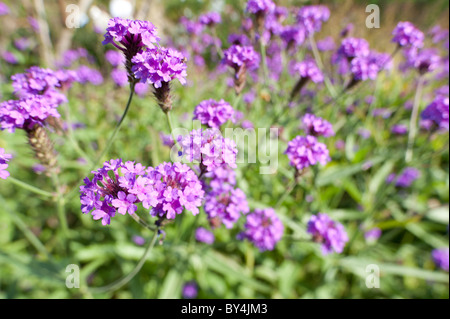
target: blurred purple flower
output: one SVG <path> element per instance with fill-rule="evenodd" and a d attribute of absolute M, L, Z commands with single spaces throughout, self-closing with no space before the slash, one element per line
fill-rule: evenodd
<path fill-rule="evenodd" d="M 285 153 L 288 157 L 290 161 L 290 165 L 294 167 L 299 171 L 301 171 L 306 168 L 312 165 L 316 165 L 318 163 L 325 165 L 331 160 L 329 156 L 329 152 L 325 144 L 321 143 L 317 141 L 316 137 L 309 135 L 307 136 L 298 136 L 288 143 L 288 147 Z"/>
<path fill-rule="evenodd" d="M 213 244 L 215 239 L 214 234 L 206 229 L 202 227 L 198 227 L 195 233 L 195 237 L 197 241 L 205 243 L 209 245 Z"/>
<path fill-rule="evenodd" d="M 432 256 L 433 260 L 437 267 L 441 268 L 442 269 L 447 272 L 449 272 L 449 248 L 442 248 L 440 249 L 436 249 L 432 251 Z"/>
<path fill-rule="evenodd" d="M 332 220 L 327 214 L 321 213 L 316 214 L 318 215 L 313 215 L 308 223 L 307 232 L 313 236 L 313 241 L 322 244 L 322 251 L 323 255 L 331 254 L 334 250 L 337 253 L 342 253 L 346 243 L 349 239 L 347 234 L 342 224 Z"/>

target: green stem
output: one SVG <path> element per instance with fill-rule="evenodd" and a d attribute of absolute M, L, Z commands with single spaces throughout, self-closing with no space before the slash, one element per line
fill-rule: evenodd
<path fill-rule="evenodd" d="M 151 230 L 151 231 L 155 231 L 156 229 L 156 227 L 153 227 L 151 226 L 143 220 L 140 216 L 135 213 L 130 215 L 132 216 L 131 217 L 138 223 L 145 228 Z"/>
<path fill-rule="evenodd" d="M 167 113 L 165 113 L 168 125 L 169 126 L 169 130 L 173 140 L 174 140 L 174 144 L 179 146 L 178 144 L 177 137 L 175 136 L 172 122 L 171 113 L 169 110 Z"/>
<path fill-rule="evenodd" d="M 405 159 L 406 163 L 412 162 L 413 157 L 413 150 L 415 139 L 417 132 L 417 125 L 420 103 L 423 89 L 424 79 L 421 75 L 418 80 L 417 88 L 412 112 L 410 121 L 409 130 L 407 149 L 405 155 Z"/>
<path fill-rule="evenodd" d="M 287 189 L 283 194 L 275 206 L 275 210 L 278 210 L 284 202 L 290 195 L 298 183 L 298 178 L 296 175 L 289 185 Z"/>
<path fill-rule="evenodd" d="M 329 78 L 326 74 L 325 72 L 323 63 L 318 50 L 317 47 L 316 43 L 312 34 L 309 35 L 309 40 L 317 66 L 322 72 L 324 77 L 324 81 L 326 86 L 334 100 L 337 96 L 337 93 Z"/>
<path fill-rule="evenodd" d="M 266 52 L 266 48 L 263 42 L 263 40 L 261 36 L 259 43 L 260 41 L 260 49 L 261 53 L 263 70 L 264 82 L 267 86 L 268 74 L 267 61 Z"/>
<path fill-rule="evenodd" d="M 64 199 L 62 195 L 61 188 L 61 186 L 58 175 L 57 173 L 52 173 L 51 177 L 55 188 L 56 188 L 57 200 L 56 199 L 58 217 L 60 222 L 64 239 L 68 238 L 68 235 L 69 231 L 67 219 L 65 211 L 65 204 Z"/>
<path fill-rule="evenodd" d="M 132 280 L 141 269 L 143 266 L 156 242 L 158 234 L 158 229 L 156 229 L 152 239 L 148 246 L 147 246 L 145 251 L 139 262 L 133 270 L 129 274 L 122 278 L 108 285 L 102 287 L 94 288 L 89 288 L 90 293 L 102 293 L 114 291 L 122 287 Z"/>
<path fill-rule="evenodd" d="M 54 194 L 51 193 L 38 188 L 21 181 L 11 176 L 10 176 L 6 179 L 16 185 L 25 189 L 32 192 L 45 197 L 54 197 Z"/>

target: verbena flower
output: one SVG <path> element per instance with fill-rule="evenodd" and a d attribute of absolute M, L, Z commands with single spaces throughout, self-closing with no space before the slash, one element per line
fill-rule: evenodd
<path fill-rule="evenodd" d="M 403 188 L 407 188 L 411 186 L 414 181 L 420 177 L 420 171 L 413 167 L 407 167 L 396 177 L 396 181 L 395 185 L 398 187 Z"/>
<path fill-rule="evenodd" d="M 186 64 L 183 56 L 180 52 L 170 48 L 158 47 L 160 48 L 152 48 L 137 54 L 132 60 L 134 64 L 132 70 L 137 78 L 142 82 L 146 82 L 153 85 L 156 88 L 161 88 L 164 83 L 168 83 L 175 79 L 178 79 L 182 85 L 186 84 Z"/>
<path fill-rule="evenodd" d="M 449 97 L 442 95 L 438 95 L 433 101 L 432 103 L 428 105 L 426 109 L 421 113 L 421 118 L 424 120 L 430 120 L 434 122 L 440 128 L 449 131 Z"/>
<path fill-rule="evenodd" d="M 198 293 L 198 286 L 196 282 L 194 281 L 190 281 L 192 282 L 185 283 L 183 286 L 182 290 L 182 294 L 183 298 L 188 299 L 194 299 L 197 297 Z"/>
<path fill-rule="evenodd" d="M 248 46 L 232 45 L 230 48 L 224 51 L 224 56 L 223 63 L 231 67 L 236 70 L 243 66 L 244 66 L 249 70 L 253 70 L 259 66 L 260 58 L 259 54 L 256 52 L 252 46 Z"/>
<path fill-rule="evenodd" d="M 195 237 L 197 241 L 205 243 L 210 245 L 214 243 L 215 238 L 213 233 L 202 227 L 198 227 L 200 228 L 197 228 L 195 233 Z"/>
<path fill-rule="evenodd" d="M 381 235 L 382 234 L 382 230 L 379 228 L 376 227 L 365 231 L 364 236 L 365 240 L 369 243 L 373 243 L 377 241 Z"/>
<path fill-rule="evenodd" d="M 5 179 L 10 175 L 8 171 L 5 170 L 8 168 L 8 164 L 7 164 L 12 157 L 12 155 L 8 154 L 6 154 L 4 149 L 2 148 L 0 148 L 0 177 L 1 179 Z"/>
<path fill-rule="evenodd" d="M 408 126 L 403 124 L 397 124 L 392 126 L 391 131 L 393 134 L 400 135 L 404 135 L 408 133 Z"/>
<path fill-rule="evenodd" d="M 370 53 L 369 43 L 364 39 L 360 38 L 356 38 L 350 37 L 352 38 L 347 38 L 343 39 L 341 45 L 338 50 L 338 54 L 342 57 L 344 57 L 350 60 L 357 57 L 368 57 Z"/>
<path fill-rule="evenodd" d="M 44 69 L 36 66 L 32 66 L 23 73 L 16 74 L 11 77 L 14 90 L 14 94 L 20 98 L 24 98 L 37 95 L 40 95 L 46 98 L 51 104 L 60 104 L 67 101 L 66 96 L 57 90 L 61 87 L 61 86 L 59 81 L 55 74 L 55 72 L 50 69 Z"/>
<path fill-rule="evenodd" d="M 322 83 L 324 79 L 322 72 L 321 72 L 314 61 L 310 59 L 306 59 L 306 60 L 292 64 L 290 69 L 291 75 L 300 77 L 301 78 L 310 80 L 315 83 Z"/>
<path fill-rule="evenodd" d="M 59 118 L 60 116 L 57 110 L 58 105 L 51 102 L 51 100 L 39 95 L 34 95 L 18 100 L 11 100 L 0 103 L 0 126 L 1 130 L 8 130 L 9 132 L 13 132 L 17 129 L 31 129 L 34 125 L 45 126 L 45 120 L 49 117 Z"/>
<path fill-rule="evenodd" d="M 310 135 L 306 136 L 298 136 L 288 143 L 288 147 L 285 153 L 288 157 L 290 161 L 290 165 L 294 167 L 299 171 L 301 171 L 306 168 L 312 165 L 316 165 L 318 162 L 322 165 L 326 165 L 330 161 L 329 152 L 325 144 L 318 142 L 316 137 Z"/>
<path fill-rule="evenodd" d="M 276 5 L 275 4 L 272 0 L 250 0 L 247 2 L 246 11 L 255 15 L 260 14 L 266 14 L 270 13 L 275 10 Z"/>
<path fill-rule="evenodd" d="M 213 170 L 225 164 L 232 168 L 236 168 L 237 147 L 234 141 L 223 137 L 221 133 L 218 129 L 198 129 L 190 132 L 190 134 L 184 137 L 180 136 L 178 141 L 183 150 L 183 155 L 188 162 L 194 162 L 201 163 L 201 166 L 205 167 L 208 172 Z"/>
<path fill-rule="evenodd" d="M 211 99 L 203 101 L 198 105 L 197 105 L 194 111 L 194 120 L 200 120 L 201 124 L 207 125 L 211 128 L 219 128 L 225 123 L 233 117 L 234 111 L 231 105 L 223 100 L 218 101 Z"/>
<path fill-rule="evenodd" d="M 357 57 L 352 59 L 351 64 L 351 71 L 353 75 L 353 81 L 365 81 L 369 79 L 374 80 L 377 78 L 379 70 L 379 65 L 374 61 L 366 57 Z"/>
<path fill-rule="evenodd" d="M 111 71 L 111 77 L 115 84 L 120 87 L 124 87 L 128 82 L 128 77 L 126 71 L 118 68 Z"/>
<path fill-rule="evenodd" d="M 117 67 L 124 64 L 125 63 L 125 59 L 124 55 L 120 52 L 113 50 L 109 50 L 105 53 L 105 57 L 108 62 L 114 67 Z"/>
<path fill-rule="evenodd" d="M 10 9 L 9 8 L 5 3 L 1 2 L 0 3 L 0 16 L 7 15 L 10 13 Z"/>
<path fill-rule="evenodd" d="M 210 12 L 208 13 L 207 13 L 200 15 L 198 20 L 199 22 L 200 23 L 206 26 L 212 26 L 216 24 L 220 24 L 222 20 L 220 14 L 216 12 Z"/>
<path fill-rule="evenodd" d="M 273 250 L 282 237 L 284 232 L 284 228 L 283 224 L 272 208 L 268 208 L 266 209 L 257 209 L 246 216 L 245 230 L 237 236 L 240 239 L 246 239 L 250 241 L 261 251 Z"/>
<path fill-rule="evenodd" d="M 449 248 L 443 248 L 439 249 L 436 249 L 432 251 L 432 256 L 433 260 L 437 267 L 438 267 L 448 272 L 449 270 Z"/>
<path fill-rule="evenodd" d="M 325 120 L 312 114 L 307 113 L 303 116 L 302 120 L 302 124 L 301 128 L 305 131 L 306 134 L 316 136 L 322 136 L 327 137 L 334 136 L 335 132 L 333 131 L 332 124 Z"/>
<path fill-rule="evenodd" d="M 420 49 L 423 45 L 424 39 L 424 34 L 411 23 L 409 22 L 399 22 L 395 29 L 393 31 L 393 37 L 392 41 L 402 47 L 412 46 Z"/>
<path fill-rule="evenodd" d="M 76 71 L 77 77 L 77 81 L 82 84 L 90 83 L 97 86 L 102 84 L 104 80 L 102 74 L 97 70 L 91 68 L 85 65 L 81 65 Z"/>
<path fill-rule="evenodd" d="M 240 189 L 224 183 L 220 185 L 216 185 L 206 192 L 204 209 L 212 226 L 217 227 L 222 224 L 228 229 L 232 228 L 242 215 L 248 214 L 249 210 L 245 193 Z"/>
<path fill-rule="evenodd" d="M 436 49 L 423 49 L 417 51 L 413 49 L 408 51 L 407 58 L 407 65 L 408 65 L 416 69 L 421 75 L 426 73 L 435 71 L 439 66 L 441 62 L 441 58 L 438 53 Z"/>
<path fill-rule="evenodd" d="M 284 42 L 287 49 L 289 50 L 293 48 L 301 46 L 304 42 L 306 37 L 305 29 L 300 26 L 296 25 L 291 25 L 293 26 L 286 26 L 281 30 L 280 35 L 281 38 Z"/>
<path fill-rule="evenodd" d="M 314 241 L 321 244 L 323 254 L 326 255 L 333 252 L 342 253 L 346 243 L 349 239 L 347 234 L 342 224 L 338 222 L 334 221 L 326 214 L 322 213 L 318 213 L 317 215 L 313 215 L 309 221 L 307 228 L 307 232 L 313 236 Z"/>
<path fill-rule="evenodd" d="M 322 23 L 328 21 L 330 14 L 328 7 L 321 5 L 313 5 L 311 6 L 304 6 L 298 11 L 297 16 L 297 20 L 299 24 L 303 26 L 308 34 L 312 34 L 321 30 Z"/>

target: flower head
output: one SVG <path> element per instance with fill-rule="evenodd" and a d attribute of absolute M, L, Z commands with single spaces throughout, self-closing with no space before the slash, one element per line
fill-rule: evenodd
<path fill-rule="evenodd" d="M 322 22 L 327 22 L 330 16 L 330 11 L 327 6 L 321 5 L 313 5 L 309 6 L 304 6 L 298 11 L 297 16 L 297 20 L 299 24 L 303 26 L 307 33 L 307 34 L 311 34 L 320 31 L 322 26 Z"/>
<path fill-rule="evenodd" d="M 205 243 L 210 245 L 214 243 L 215 238 L 213 233 L 202 227 L 198 227 L 195 233 L 195 237 L 197 241 Z"/>
<path fill-rule="evenodd" d="M 214 129 L 200 129 L 191 131 L 189 135 L 184 137 L 180 136 L 178 140 L 183 150 L 183 154 L 188 162 L 197 161 L 206 168 L 208 172 L 216 169 L 224 164 L 232 168 L 236 168 L 237 147 L 234 141 L 223 137 L 221 133 L 218 129 L 212 128 Z"/>
<path fill-rule="evenodd" d="M 424 120 L 431 120 L 442 129 L 449 131 L 449 97 L 442 95 L 438 95 L 430 105 L 428 105 L 426 109 L 422 112 L 421 117 Z"/>
<path fill-rule="evenodd" d="M 424 34 L 411 23 L 409 22 L 399 22 L 395 29 L 393 31 L 393 37 L 392 42 L 396 43 L 400 46 L 404 47 L 408 46 L 412 46 L 420 49 L 423 45 L 424 39 Z"/>
<path fill-rule="evenodd" d="M 223 100 L 218 101 L 211 99 L 203 101 L 198 105 L 196 107 L 194 111 L 194 120 L 200 120 L 201 124 L 207 125 L 212 128 L 219 128 L 230 119 L 234 116 L 234 110 L 231 105 Z"/>
<path fill-rule="evenodd" d="M 414 181 L 420 177 L 420 171 L 413 167 L 406 167 L 402 172 L 402 173 L 397 176 L 396 181 L 396 186 L 402 188 L 407 188 L 411 186 Z"/>
<path fill-rule="evenodd" d="M 291 70 L 291 74 L 300 76 L 300 78 L 302 78 L 309 79 L 315 83 L 319 83 L 323 82 L 324 78 L 322 73 L 313 60 L 308 59 L 301 62 L 298 62 L 292 65 Z"/>
<path fill-rule="evenodd" d="M 302 121 L 302 127 L 308 135 L 319 136 L 329 137 L 335 135 L 331 123 L 321 118 L 308 113 L 303 116 Z"/>
<path fill-rule="evenodd" d="M 343 225 L 337 222 L 332 220 L 327 214 L 321 213 L 316 214 L 318 215 L 313 215 L 309 221 L 307 228 L 307 232 L 313 236 L 314 241 L 322 244 L 322 253 L 325 255 L 330 253 L 334 251 L 337 253 L 342 253 L 346 243 L 349 239 Z"/>
<path fill-rule="evenodd" d="M 4 149 L 2 148 L 0 148 L 0 177 L 1 179 L 5 179 L 10 175 L 8 171 L 5 170 L 8 168 L 8 164 L 7 164 L 12 157 L 12 155 L 8 154 L 6 154 Z"/>
<path fill-rule="evenodd" d="M 284 232 L 284 227 L 281 221 L 272 208 L 265 209 L 257 209 L 253 212 L 247 215 L 244 232 L 238 235 L 238 238 L 242 239 L 246 239 L 252 242 L 260 251 L 273 250 L 278 241 L 280 241 Z"/>
<path fill-rule="evenodd" d="M 448 272 L 449 270 L 449 248 L 443 248 L 441 249 L 436 249 L 432 251 L 432 256 L 433 260 L 438 267 Z"/>
<path fill-rule="evenodd" d="M 247 2 L 246 11 L 248 12 L 256 15 L 257 14 L 266 14 L 270 13 L 275 10 L 276 6 L 274 2 L 271 0 L 250 0 Z"/>
<path fill-rule="evenodd" d="M 305 168 L 318 163 L 322 165 L 326 165 L 330 161 L 329 152 L 325 144 L 318 142 L 316 137 L 309 135 L 307 136 L 298 136 L 293 140 L 288 143 L 288 147 L 285 153 L 288 157 L 290 161 L 290 165 L 294 167 L 299 171 L 301 171 Z"/>
<path fill-rule="evenodd" d="M 188 299 L 194 299 L 197 297 L 198 293 L 198 286 L 196 282 L 195 281 L 191 281 L 184 284 L 182 291 L 183 298 Z"/>
<path fill-rule="evenodd" d="M 231 67 L 236 70 L 243 66 L 244 66 L 249 70 L 256 69 L 259 65 L 260 58 L 258 53 L 254 50 L 252 46 L 247 46 L 233 45 L 224 52 L 224 56 L 223 63 Z"/>
<path fill-rule="evenodd" d="M 213 26 L 213 25 L 221 23 L 221 17 L 219 13 L 215 12 L 209 12 L 199 16 L 199 23 L 200 23 L 207 26 Z"/>
<path fill-rule="evenodd" d="M 351 37 L 343 39 L 340 47 L 338 50 L 339 55 L 346 58 L 350 60 L 356 57 L 368 57 L 370 53 L 369 44 L 365 39 L 359 38 L 355 38 Z"/>
<path fill-rule="evenodd" d="M 122 50 L 126 50 L 132 47 L 139 48 L 145 46 L 152 49 L 160 40 L 157 34 L 156 27 L 151 23 L 147 21 L 133 20 L 116 17 L 109 20 L 105 35 L 102 44 L 106 44 L 111 43 L 119 49 Z"/>

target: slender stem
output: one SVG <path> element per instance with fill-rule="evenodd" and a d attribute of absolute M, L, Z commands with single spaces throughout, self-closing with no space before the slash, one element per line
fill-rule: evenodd
<path fill-rule="evenodd" d="M 334 100 L 337 96 L 337 93 L 328 76 L 325 72 L 323 63 L 318 50 L 317 46 L 312 33 L 309 36 L 309 40 L 317 66 L 322 72 L 324 77 L 324 81 L 326 86 L 330 93 Z"/>
<path fill-rule="evenodd" d="M 217 42 L 216 40 L 215 43 L 215 47 L 220 58 L 223 59 L 224 55 L 223 51 L 221 47 Z M 213 25 L 212 30 L 212 32 L 215 39 L 219 39 L 217 35 L 217 31 L 215 27 Z"/>
<path fill-rule="evenodd" d="M 11 176 L 10 176 L 6 179 L 9 181 L 18 186 L 37 194 L 42 196 L 49 197 L 54 197 L 54 194 L 43 190 L 28 184 L 17 179 Z"/>
<path fill-rule="evenodd" d="M 147 247 L 144 253 L 139 262 L 136 266 L 129 274 L 122 278 L 108 285 L 102 287 L 94 288 L 89 288 L 90 293 L 102 293 L 114 291 L 122 287 L 132 280 L 141 269 L 143 266 L 156 242 L 158 234 L 158 228 L 154 232 L 153 238 Z"/>
<path fill-rule="evenodd" d="M 169 128 L 169 130 L 173 140 L 174 140 L 174 144 L 179 146 L 178 144 L 177 137 L 175 136 L 172 122 L 171 113 L 170 111 L 169 111 L 165 113 L 167 121 Z"/>
<path fill-rule="evenodd" d="M 103 150 L 99 157 L 97 159 L 94 164 L 94 166 L 97 166 L 99 162 L 100 162 L 102 158 L 107 152 L 113 143 L 116 136 L 120 130 L 121 127 L 123 122 L 126 117 L 130 107 L 134 94 L 135 89 L 134 91 L 135 84 L 130 84 L 130 93 L 128 101 L 125 109 L 123 114 L 121 118 L 117 124 L 111 136 L 107 142 L 106 146 Z"/>
<path fill-rule="evenodd" d="M 276 204 L 275 206 L 275 210 L 278 210 L 284 202 L 290 195 L 294 189 L 297 185 L 299 180 L 297 176 L 296 175 L 289 185 L 287 189 L 283 194 L 282 196 Z"/>
<path fill-rule="evenodd" d="M 57 205 L 57 210 L 58 216 L 61 226 L 64 238 L 65 240 L 68 236 L 69 231 L 67 219 L 65 211 L 65 204 L 64 199 L 62 195 L 61 188 L 61 186 L 58 175 L 57 173 L 52 173 L 51 177 L 55 188 L 56 189 L 57 199 L 56 203 Z"/>
<path fill-rule="evenodd" d="M 268 76 L 269 73 L 268 72 L 267 64 L 266 49 L 265 45 L 263 42 L 263 38 L 261 35 L 260 42 L 260 48 L 262 60 L 263 72 L 264 79 L 264 83 L 267 84 Z"/>
<path fill-rule="evenodd" d="M 410 121 L 409 130 L 407 149 L 406 151 L 405 158 L 406 163 L 412 162 L 413 157 L 413 150 L 415 139 L 417 132 L 417 124 L 420 104 L 423 88 L 424 80 L 423 76 L 419 76 L 413 108 Z"/>
<path fill-rule="evenodd" d="M 143 220 L 140 216 L 135 213 L 130 215 L 132 216 L 131 217 L 142 226 L 147 229 L 152 230 L 150 231 L 155 231 L 156 229 L 156 227 L 153 227 L 151 226 Z"/>

